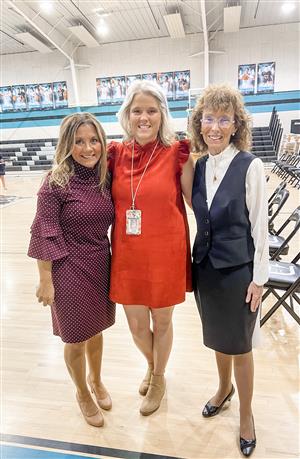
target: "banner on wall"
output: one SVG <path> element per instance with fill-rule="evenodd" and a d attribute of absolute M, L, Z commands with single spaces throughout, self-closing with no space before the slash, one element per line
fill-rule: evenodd
<path fill-rule="evenodd" d="M 96 78 L 96 87 L 97 101 L 98 105 L 105 104 L 120 104 L 124 99 L 131 84 L 137 80 L 143 80 L 156 82 L 161 86 L 166 96 L 170 100 L 174 100 L 187 99 L 190 86 L 190 73 L 189 69 L 184 71 L 166 72 L 141 74 L 121 76 L 111 77 Z"/>
<path fill-rule="evenodd" d="M 188 98 L 189 94 L 190 84 L 190 72 L 191 71 L 187 70 L 186 71 L 182 71 L 174 72 L 174 93 L 173 91 L 174 97 L 172 97 L 176 100 L 184 99 Z"/>
<path fill-rule="evenodd" d="M 260 63 L 258 64 L 257 73 L 257 93 L 270 93 L 274 92 L 275 74 L 275 62 L 268 62 L 266 63 Z"/>
<path fill-rule="evenodd" d="M 256 73 L 256 64 L 244 64 L 238 66 L 238 88 L 241 93 L 245 95 L 255 94 L 254 93 L 255 89 Z"/>
<path fill-rule="evenodd" d="M 14 104 L 12 90 L 11 86 L 2 86 L 4 87 L 0 87 L 0 101 L 1 111 L 5 112 L 6 111 L 13 111 L 14 109 Z"/>
<path fill-rule="evenodd" d="M 165 95 L 168 99 L 172 99 L 173 97 L 173 72 L 163 72 L 157 74 L 157 81 L 158 83 L 161 87 Z"/>
<path fill-rule="evenodd" d="M 11 87 L 12 89 L 12 96 L 14 108 L 14 110 L 18 110 L 22 111 L 27 110 L 26 94 L 26 90 L 25 85 L 15 85 Z"/>
<path fill-rule="evenodd" d="M 45 110 L 68 107 L 68 97 L 66 81 L 60 81 L 62 82 L 50 83 L 37 83 L 22 85 L 17 85 L 0 87 L 0 108 L 1 112 L 16 111 L 41 110 Z"/>
<path fill-rule="evenodd" d="M 52 84 L 53 96 L 53 108 L 57 109 L 58 108 L 67 108 L 68 106 L 68 93 L 66 81 L 58 81 L 60 82 L 55 82 Z"/>

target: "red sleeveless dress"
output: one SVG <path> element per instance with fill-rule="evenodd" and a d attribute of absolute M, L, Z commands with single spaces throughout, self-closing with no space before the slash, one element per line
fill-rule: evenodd
<path fill-rule="evenodd" d="M 142 212 L 142 225 L 141 235 L 126 235 L 126 210 L 130 209 L 132 201 L 130 183 L 133 142 L 117 143 L 112 141 L 108 148 L 110 169 L 113 177 L 112 194 L 115 207 L 115 220 L 112 231 L 112 265 L 111 274 L 110 297 L 115 302 L 127 305 L 143 305 L 153 308 L 168 307 L 185 301 L 185 291 L 192 291 L 190 245 L 187 218 L 181 190 L 180 178 L 182 171 L 182 167 L 189 157 L 189 141 L 181 140 L 168 147 L 159 142 L 139 187 L 134 206 Z M 134 143 L 133 187 L 135 191 L 146 164 L 155 146 L 156 141 L 143 146 Z"/>

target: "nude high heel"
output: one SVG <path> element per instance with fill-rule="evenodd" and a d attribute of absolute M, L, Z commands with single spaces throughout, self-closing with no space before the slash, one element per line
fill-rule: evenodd
<path fill-rule="evenodd" d="M 102 414 L 94 402 L 90 395 L 82 399 L 79 398 L 78 394 L 76 394 L 76 398 L 80 409 L 85 419 L 88 424 L 97 427 L 102 427 L 104 423 L 104 419 Z"/>
<path fill-rule="evenodd" d="M 99 388 L 95 385 L 92 382 L 89 375 L 88 374 L 87 381 L 91 389 L 91 392 L 95 394 L 97 402 L 100 407 L 101 408 L 105 410 L 110 410 L 112 407 L 112 401 L 110 396 L 102 382 L 100 382 L 100 386 Z"/>

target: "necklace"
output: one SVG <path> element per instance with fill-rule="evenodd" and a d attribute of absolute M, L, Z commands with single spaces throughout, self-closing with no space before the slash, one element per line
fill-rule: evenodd
<path fill-rule="evenodd" d="M 135 143 L 133 139 L 132 149 L 131 170 L 130 183 L 131 195 L 132 201 L 131 208 L 126 210 L 126 235 L 136 236 L 140 235 L 142 230 L 141 228 L 142 220 L 142 211 L 135 208 L 135 201 L 139 187 L 148 167 L 156 149 L 159 141 L 157 141 L 151 154 L 145 166 L 141 176 L 136 187 L 135 193 L 133 187 L 133 174 L 134 152 L 134 147 Z"/>
<path fill-rule="evenodd" d="M 133 139 L 132 149 L 132 153 L 131 170 L 131 178 L 130 182 L 131 188 L 131 192 L 132 202 L 131 209 L 135 210 L 135 201 L 139 187 L 147 169 L 153 156 L 158 144 L 158 141 L 157 141 L 151 154 L 146 164 L 142 174 L 138 182 L 135 192 L 133 190 L 133 173 L 134 153 L 134 147 L 135 143 Z"/>
<path fill-rule="evenodd" d="M 213 182 L 216 182 L 217 180 L 217 162 L 216 158 L 212 157 L 212 164 L 213 178 Z"/>

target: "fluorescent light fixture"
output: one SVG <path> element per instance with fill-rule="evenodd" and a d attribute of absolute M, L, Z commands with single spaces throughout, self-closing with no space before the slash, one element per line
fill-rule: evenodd
<path fill-rule="evenodd" d="M 101 19 L 97 27 L 97 32 L 98 34 L 104 36 L 105 34 L 106 36 L 109 31 L 108 27 L 104 20 L 105 19 Z"/>
<path fill-rule="evenodd" d="M 240 23 L 241 10 L 241 6 L 232 6 L 228 7 L 224 7 L 224 33 L 238 32 L 239 31 Z"/>
<path fill-rule="evenodd" d="M 284 2 L 281 7 L 282 11 L 284 14 L 288 14 L 294 10 L 295 8 L 295 3 L 291 2 Z"/>
<path fill-rule="evenodd" d="M 24 42 L 29 45 L 34 49 L 44 54 L 52 52 L 52 49 L 39 40 L 29 32 L 24 32 L 26 33 L 20 33 L 15 35 L 16 38 Z"/>
<path fill-rule="evenodd" d="M 69 30 L 80 39 L 82 43 L 83 43 L 88 47 L 94 47 L 99 46 L 99 44 L 96 40 L 89 32 L 84 26 L 81 25 L 79 26 L 68 27 Z"/>
<path fill-rule="evenodd" d="M 175 13 L 173 14 L 168 14 L 163 16 L 164 20 L 165 20 L 166 26 L 171 37 L 172 38 L 181 38 L 185 37 L 185 33 L 183 24 L 180 13 Z"/>
<path fill-rule="evenodd" d="M 53 2 L 49 0 L 40 0 L 39 3 L 39 5 L 41 9 L 44 13 L 49 13 L 53 12 L 54 8 Z"/>

